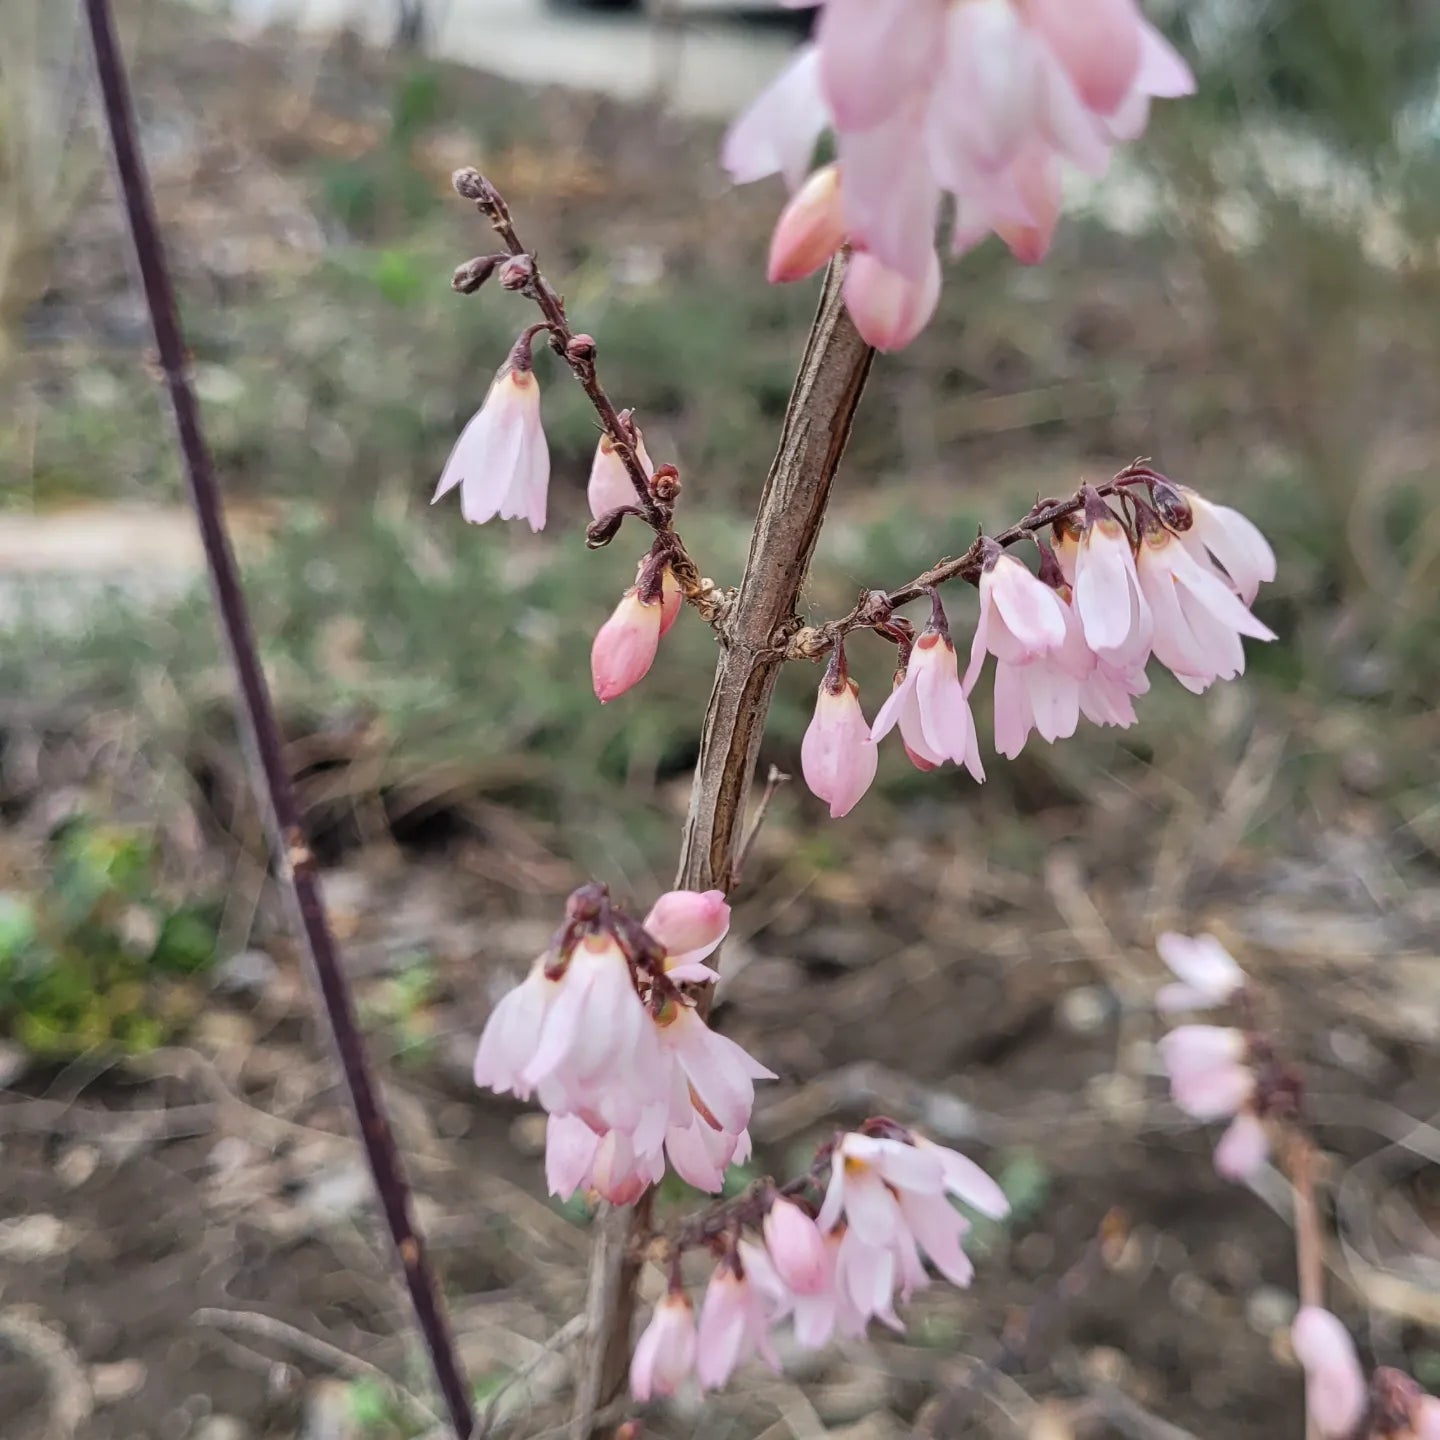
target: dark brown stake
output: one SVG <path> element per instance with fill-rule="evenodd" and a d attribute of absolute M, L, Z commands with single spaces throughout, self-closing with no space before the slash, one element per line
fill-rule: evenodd
<path fill-rule="evenodd" d="M 126 211 L 216 602 L 238 683 L 261 805 L 268 812 L 277 871 L 290 896 L 311 959 L 379 1198 L 457 1438 L 469 1440 L 474 1423 L 468 1391 L 457 1360 L 445 1311 L 411 1213 L 409 1189 L 364 1048 L 348 988 L 317 887 L 315 862 L 302 832 L 279 729 L 253 637 L 237 566 L 224 523 L 218 486 L 188 372 L 187 355 L 148 180 L 138 145 L 132 100 L 108 0 L 85 0 L 100 86 Z"/>

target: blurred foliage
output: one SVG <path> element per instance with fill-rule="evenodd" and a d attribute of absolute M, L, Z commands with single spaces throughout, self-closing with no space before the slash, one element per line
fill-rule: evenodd
<path fill-rule="evenodd" d="M 140 1053 L 164 1043 L 193 1017 L 199 1002 L 195 990 L 181 982 L 210 966 L 214 958 L 218 909 L 192 901 L 174 905 L 157 898 L 156 856 L 151 842 L 135 832 L 79 819 L 67 822 L 52 838 L 44 886 L 35 894 L 0 893 L 0 1023 L 33 1053 L 61 1058 L 100 1048 Z"/>
<path fill-rule="evenodd" d="M 433 956 L 423 951 L 399 958 L 394 974 L 387 976 L 362 996 L 360 1012 L 363 1027 L 369 1032 L 382 1031 L 389 1036 L 396 1058 L 403 1064 L 422 1064 L 433 1058 L 436 1032 L 435 1003 L 440 999 L 439 980 Z"/>

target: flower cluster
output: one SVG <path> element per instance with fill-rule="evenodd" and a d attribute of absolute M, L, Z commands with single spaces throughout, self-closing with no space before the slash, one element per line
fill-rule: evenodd
<path fill-rule="evenodd" d="M 1314 1431 L 1324 1440 L 1440 1440 L 1440 1398 L 1426 1394 L 1411 1377 L 1392 1367 L 1377 1367 L 1367 1384 L 1351 1335 L 1335 1314 L 1317 1306 L 1305 1306 L 1299 1310 L 1291 1330 L 1292 1347 L 1306 1375 L 1306 1408 Z"/>
<path fill-rule="evenodd" d="M 716 973 L 703 963 L 728 931 L 730 910 L 720 892 L 674 891 L 660 897 L 640 925 L 611 904 L 603 886 L 586 886 L 570 897 L 566 921 L 550 950 L 537 959 L 527 978 L 496 1006 L 481 1037 L 474 1070 L 477 1085 L 524 1099 L 534 1095 L 547 1112 L 546 1167 L 550 1193 L 567 1198 L 578 1189 L 592 1190 L 616 1204 L 630 1203 L 665 1174 L 666 1158 L 683 1180 L 710 1193 L 722 1189 L 725 1167 L 748 1156 L 754 1080 L 775 1077 L 735 1043 L 710 1029 L 680 986 L 713 982 Z"/>
<path fill-rule="evenodd" d="M 693 1373 L 705 1390 L 723 1386 L 739 1363 L 756 1354 L 778 1369 L 771 1332 L 788 1320 L 801 1349 L 820 1348 L 834 1336 L 861 1337 L 871 1318 L 903 1331 L 894 1303 L 929 1283 L 925 1259 L 948 1281 L 968 1286 L 974 1270 L 961 1245 L 969 1225 L 948 1197 L 956 1197 L 983 1215 L 1000 1220 L 1008 1213 L 1008 1203 L 997 1184 L 976 1164 L 957 1152 L 932 1143 L 888 1120 L 871 1120 L 857 1132 L 846 1133 L 826 1152 L 831 1176 L 818 1212 L 799 1196 L 769 1190 L 760 1197 L 766 1207 L 756 1240 L 741 1237 L 742 1220 L 705 1239 L 721 1256 L 708 1285 L 697 1325 L 690 1301 L 680 1286 L 678 1262 L 672 1268 L 672 1283 L 636 1347 L 631 1370 L 631 1392 L 640 1400 L 674 1392 Z"/>
<path fill-rule="evenodd" d="M 1083 508 L 1052 526 L 1053 547 L 1037 539 L 1042 558 L 1038 576 L 991 539 L 977 541 L 979 616 L 963 678 L 943 605 L 933 589 L 931 619 L 913 643 L 903 622 L 877 627 L 901 645 L 892 693 L 867 727 L 856 685 L 847 672 L 843 643 L 836 644 L 802 748 L 802 771 L 811 789 L 840 817 L 858 802 L 876 775 L 875 745 L 897 725 L 908 757 L 922 770 L 952 761 L 984 780 L 970 698 L 988 657 L 994 657 L 994 741 L 997 752 L 1014 759 L 1033 732 L 1049 743 L 1074 734 L 1082 716 L 1099 725 L 1130 726 L 1137 720 L 1132 700 L 1150 688 L 1145 666 L 1153 655 L 1193 692 L 1244 672 L 1243 636 L 1267 641 L 1275 637 L 1248 609 L 1261 583 L 1275 576 L 1274 554 L 1256 527 L 1242 515 L 1144 469 L 1133 472 L 1136 484 L 1107 499 L 1086 486 Z"/>
<path fill-rule="evenodd" d="M 1200 1121 L 1230 1120 L 1214 1152 L 1216 1168 L 1226 1178 L 1240 1181 L 1254 1174 L 1266 1160 L 1271 1146 L 1266 1121 L 1292 1119 L 1298 1113 L 1301 1090 L 1299 1078 L 1279 1057 L 1268 1039 L 1255 1031 L 1228 1026 L 1190 1023 L 1177 1026 L 1161 1039 L 1159 1049 L 1174 1103 L 1186 1114 Z M 1156 1005 L 1163 1012 L 1207 1010 L 1246 999 L 1246 977 L 1235 961 L 1213 936 L 1188 937 L 1167 932 L 1157 937 L 1157 951 L 1178 980 L 1157 992 Z"/>
<path fill-rule="evenodd" d="M 730 129 L 722 160 L 737 184 L 780 173 L 794 193 L 775 230 L 770 263 L 771 280 L 795 280 L 824 264 L 847 240 L 855 250 L 845 282 L 846 303 L 862 335 L 880 350 L 907 345 L 933 315 L 941 285 L 936 239 L 943 193 L 954 197 L 951 251 L 960 255 L 993 230 L 1023 263 L 1037 263 L 1049 248 L 1060 210 L 1060 161 L 1103 175 L 1115 146 L 1144 132 L 1151 98 L 1191 94 L 1194 80 L 1185 62 L 1128 0 L 820 0 L 824 6 L 814 39 Z M 836 161 L 806 177 L 817 141 L 826 128 L 834 130 Z M 786 0 L 798 8 L 818 0 Z"/>

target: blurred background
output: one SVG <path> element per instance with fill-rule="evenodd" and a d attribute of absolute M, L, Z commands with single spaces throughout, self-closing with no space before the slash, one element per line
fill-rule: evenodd
<path fill-rule="evenodd" d="M 1153 1056 L 1157 929 L 1214 930 L 1271 996 L 1270 1019 L 1310 1076 L 1334 1226 L 1334 1303 L 1372 1355 L 1440 1388 L 1440 788 L 1440 410 L 1440 10 L 1404 0 L 1197 0 L 1156 13 L 1200 74 L 1199 99 L 1165 106 L 1104 182 L 1077 190 L 1048 263 L 1025 271 L 994 242 L 950 269 L 939 318 L 912 349 L 877 363 L 804 602 L 809 616 L 839 614 L 861 586 L 895 584 L 1029 506 L 1141 456 L 1263 525 L 1281 562 L 1257 609 L 1282 639 L 1250 650 L 1250 673 L 1198 700 L 1159 677 L 1133 732 L 1094 732 L 990 766 L 990 783 L 913 772 L 895 749 L 862 807 L 838 824 L 796 783 L 779 795 L 738 895 L 719 1022 L 781 1073 L 756 1109 L 757 1166 L 789 1172 L 837 1125 L 882 1110 L 966 1149 L 1002 1178 L 1015 1218 L 983 1231 L 976 1287 L 919 1296 L 906 1335 L 811 1357 L 654 1428 L 697 1437 L 1091 1436 L 1263 1438 L 1300 1429 L 1300 1386 L 1285 1336 L 1296 1289 L 1283 1185 L 1270 1173 L 1252 1194 L 1215 1179 L 1207 1137 L 1168 1107 Z M 594 876 L 642 908 L 669 883 L 715 648 L 687 615 L 641 689 L 600 710 L 583 678 L 592 633 L 634 571 L 636 537 L 589 555 L 579 539 L 595 422 L 576 386 L 540 362 L 554 473 L 550 530 L 472 529 L 428 502 L 438 468 L 528 311 L 502 291 L 455 297 L 448 276 L 487 236 L 447 179 L 466 163 L 494 178 L 600 356 L 604 382 L 686 480 L 682 530 L 707 574 L 734 583 L 817 287 L 767 288 L 762 262 L 779 183 L 730 190 L 715 161 L 720 126 L 782 65 L 807 16 L 712 3 L 554 5 L 538 0 L 125 0 L 119 7 L 204 407 L 326 887 L 478 1395 L 515 1434 L 543 1434 L 564 1417 L 566 1363 L 541 1345 L 579 1307 L 590 1211 L 544 1197 L 541 1117 L 474 1093 L 468 1071 L 484 1016 L 545 942 L 567 891 Z M 198 556 L 91 100 L 88 52 L 69 4 L 5 0 L 0 15 L 0 1428 L 6 1440 L 391 1440 L 425 1433 L 426 1368 L 407 1325 L 313 1005 L 271 885 Z M 783 677 L 763 758 L 793 772 L 818 674 L 802 666 Z M 888 653 L 860 641 L 851 656 L 870 706 L 886 691 Z M 1129 1238 L 1096 1260 L 1092 1237 L 1117 1205 Z"/>

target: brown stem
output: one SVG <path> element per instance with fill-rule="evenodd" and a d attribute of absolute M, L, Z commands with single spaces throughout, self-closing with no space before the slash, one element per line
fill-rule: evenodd
<path fill-rule="evenodd" d="M 824 518 L 830 490 L 874 356 L 845 313 L 841 291 L 845 261 L 838 258 L 829 269 L 784 422 L 779 447 L 761 497 L 744 576 L 720 639 L 722 650 L 705 720 L 676 881 L 677 887 L 696 890 L 732 888 L 743 819 L 765 721 L 787 641 L 797 628 L 796 604 Z M 573 1437 L 582 1440 L 596 1433 L 595 1419 L 626 1382 L 638 1267 L 631 1239 L 649 1226 L 637 1211 L 608 1207 L 598 1223 L 590 1267 L 587 1343 L 578 1378 Z"/>
<path fill-rule="evenodd" d="M 170 396 L 180 449 L 221 625 L 230 651 L 251 751 L 255 788 L 268 820 L 277 870 L 310 957 L 380 1203 L 456 1437 L 469 1440 L 473 1424 L 469 1392 L 456 1355 L 443 1301 L 412 1216 L 409 1187 L 364 1046 L 347 982 L 319 892 L 315 859 L 305 840 L 279 728 L 256 645 L 238 569 L 225 524 L 219 487 L 190 376 L 188 356 L 148 179 L 138 143 L 130 90 L 108 0 L 86 0 L 86 9 L 116 169 L 162 371 Z"/>

